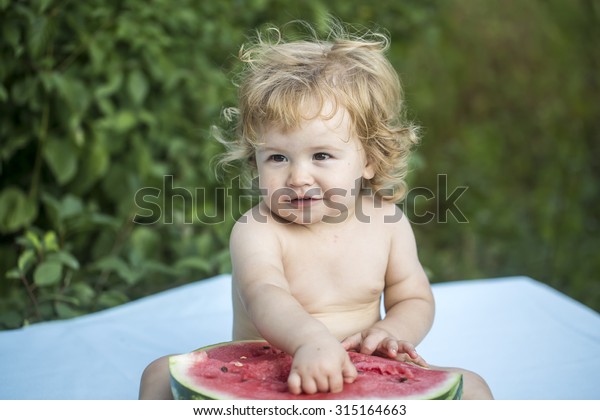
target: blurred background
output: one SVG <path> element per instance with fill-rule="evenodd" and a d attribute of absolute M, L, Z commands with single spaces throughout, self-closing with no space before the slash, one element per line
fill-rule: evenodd
<path fill-rule="evenodd" d="M 433 283 L 524 274 L 550 285 L 598 311 L 600 307 L 599 203 L 600 175 L 600 3 L 594 0 L 395 0 L 391 1 L 177 0 L 0 0 L 0 329 L 10 329 L 45 320 L 68 318 L 125 303 L 166 289 L 229 271 L 228 236 L 234 221 L 251 202 L 237 200 L 235 179 L 218 180 L 211 162 L 222 147 L 210 137 L 210 125 L 222 125 L 221 109 L 235 104 L 234 74 L 238 49 L 253 29 L 303 18 L 323 30 L 328 13 L 350 24 L 388 30 L 392 40 L 389 58 L 403 79 L 408 117 L 422 127 L 422 141 L 413 158 L 409 182 L 412 191 L 402 205 L 413 223 L 422 262 Z"/>

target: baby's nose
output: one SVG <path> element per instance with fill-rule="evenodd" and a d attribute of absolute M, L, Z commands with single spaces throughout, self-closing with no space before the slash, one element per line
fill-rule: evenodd
<path fill-rule="evenodd" d="M 300 187 L 308 185 L 312 185 L 314 181 L 312 176 L 306 165 L 302 164 L 295 164 L 290 166 L 290 171 L 288 177 L 288 186 L 293 187 Z"/>

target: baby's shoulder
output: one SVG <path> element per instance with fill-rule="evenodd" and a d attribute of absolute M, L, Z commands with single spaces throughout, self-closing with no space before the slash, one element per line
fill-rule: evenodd
<path fill-rule="evenodd" d="M 281 225 L 282 223 L 274 218 L 273 214 L 261 203 L 248 210 L 238 218 L 234 225 L 231 236 L 233 239 L 240 236 L 247 240 L 252 239 L 259 240 L 268 239 L 268 237 L 280 235 Z"/>
<path fill-rule="evenodd" d="M 369 197 L 371 204 L 364 206 L 365 210 L 362 216 L 357 214 L 357 220 L 361 220 L 367 223 L 369 228 L 373 233 L 387 237 L 394 243 L 399 241 L 403 243 L 406 239 L 410 240 L 414 236 L 411 224 L 407 217 L 400 206 L 393 202 L 383 200 L 377 197 L 373 198 Z"/>
<path fill-rule="evenodd" d="M 281 253 L 281 236 L 271 216 L 262 212 L 258 205 L 245 213 L 236 221 L 230 235 L 230 250 L 232 255 L 242 255 L 251 254 L 260 250 L 264 254 Z"/>

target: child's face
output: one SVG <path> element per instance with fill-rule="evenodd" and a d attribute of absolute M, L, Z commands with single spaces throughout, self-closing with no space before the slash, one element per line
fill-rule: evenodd
<path fill-rule="evenodd" d="M 311 224 L 324 221 L 332 223 L 344 221 L 348 217 L 354 214 L 355 204 L 359 194 L 362 179 L 369 179 L 373 177 L 373 170 L 367 159 L 360 141 L 352 134 L 350 117 L 344 109 L 340 108 L 332 119 L 315 118 L 306 121 L 297 129 L 286 133 L 275 127 L 265 130 L 261 139 L 262 144 L 256 148 L 256 160 L 261 191 L 266 206 L 274 213 L 290 222 L 301 224 Z"/>

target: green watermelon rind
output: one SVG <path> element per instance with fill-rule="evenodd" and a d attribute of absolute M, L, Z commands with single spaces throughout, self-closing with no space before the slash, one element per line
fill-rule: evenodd
<path fill-rule="evenodd" d="M 190 384 L 186 384 L 186 377 L 185 373 L 189 365 L 191 359 L 188 353 L 169 357 L 170 382 L 173 395 L 176 400 L 213 400 L 232 399 L 228 396 L 217 394 L 211 395 L 209 389 L 203 394 L 193 389 L 194 385 Z M 201 352 L 226 345 L 230 345 L 234 342 L 223 342 L 197 349 L 193 353 Z M 246 341 L 237 341 L 240 343 L 246 343 L 263 342 L 255 340 L 250 340 Z"/>
<path fill-rule="evenodd" d="M 264 340 L 242 340 L 238 341 L 218 343 L 198 349 L 190 354 L 183 354 L 169 357 L 169 363 L 171 390 L 175 399 L 184 400 L 218 400 L 237 399 L 233 395 L 213 390 L 206 389 L 200 390 L 197 385 L 188 382 L 186 373 L 191 364 L 196 362 L 196 358 L 191 355 L 201 352 L 206 352 L 211 349 L 223 346 L 239 344 L 266 343 Z M 429 393 L 412 395 L 411 397 L 404 397 L 401 399 L 444 400 L 458 400 L 462 398 L 463 382 L 463 376 L 458 373 L 450 373 L 445 383 L 439 385 Z"/>

